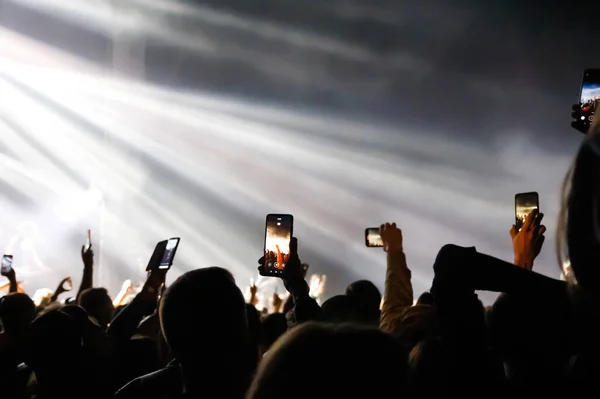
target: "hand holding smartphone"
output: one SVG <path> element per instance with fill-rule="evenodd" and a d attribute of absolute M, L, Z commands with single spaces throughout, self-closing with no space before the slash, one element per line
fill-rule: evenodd
<path fill-rule="evenodd" d="M 370 227 L 365 229 L 365 245 L 368 247 L 372 248 L 379 247 L 383 247 L 383 242 L 380 233 L 380 228 L 378 227 Z"/>
<path fill-rule="evenodd" d="M 0 274 L 6 276 L 12 272 L 13 255 L 6 254 L 4 255 L 3 256 L 2 261 L 0 265 Z"/>
<path fill-rule="evenodd" d="M 146 271 L 157 270 L 166 270 L 170 269 L 173 264 L 175 255 L 177 251 L 180 240 L 179 236 L 166 240 L 160 241 L 156 246 L 151 257 L 147 266 Z"/>
<path fill-rule="evenodd" d="M 515 225 L 520 232 L 525 220 L 530 213 L 535 210 L 539 211 L 539 196 L 537 192 L 529 192 L 527 193 L 519 193 L 515 195 Z"/>
<path fill-rule="evenodd" d="M 290 242 L 293 235 L 293 229 L 294 219 L 292 215 L 288 214 L 268 214 L 266 218 L 265 229 L 264 254 L 264 267 L 261 272 L 262 275 L 267 276 L 282 277 L 284 270 L 290 254 Z"/>

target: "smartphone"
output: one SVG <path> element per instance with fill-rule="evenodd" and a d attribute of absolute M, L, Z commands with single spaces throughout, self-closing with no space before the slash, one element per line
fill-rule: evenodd
<path fill-rule="evenodd" d="M 174 258 L 178 248 L 180 241 L 180 237 L 176 237 L 168 239 L 160 262 L 158 268 L 161 269 L 169 269 L 173 264 Z"/>
<path fill-rule="evenodd" d="M 585 69 L 580 90 L 580 94 L 578 102 L 578 106 L 574 106 L 574 111 L 572 115 L 573 120 L 572 125 L 579 131 L 586 133 L 594 119 L 596 108 L 596 104 L 600 99 L 600 69 Z"/>
<path fill-rule="evenodd" d="M 167 244 L 168 240 L 164 240 L 157 243 L 149 261 L 147 266 L 146 271 L 154 270 L 158 269 L 162 260 Z"/>
<path fill-rule="evenodd" d="M 290 243 L 293 233 L 293 227 L 294 219 L 292 215 L 288 214 L 268 214 L 266 218 L 265 230 L 264 253 L 264 266 L 262 274 L 266 276 L 272 276 L 281 277 L 288 259 L 290 250 Z"/>
<path fill-rule="evenodd" d="M 87 232 L 87 234 L 85 246 L 85 251 L 88 251 L 90 249 L 91 245 L 91 230 L 88 229 Z"/>
<path fill-rule="evenodd" d="M 539 211 L 539 196 L 537 192 L 530 192 L 526 193 L 519 193 L 515 195 L 515 224 L 518 230 L 521 229 L 527 217 L 532 211 L 537 210 Z"/>
<path fill-rule="evenodd" d="M 383 247 L 383 242 L 380 233 L 380 228 L 378 227 L 370 227 L 365 229 L 365 245 L 368 247 Z"/>
<path fill-rule="evenodd" d="M 1 266 L 0 266 L 2 274 L 7 274 L 8 272 L 9 274 L 12 269 L 13 260 L 13 256 L 5 254 L 2 259 Z"/>

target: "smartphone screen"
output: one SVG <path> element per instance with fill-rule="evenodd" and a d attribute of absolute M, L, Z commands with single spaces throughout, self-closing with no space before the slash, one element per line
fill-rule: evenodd
<path fill-rule="evenodd" d="M 539 196 L 537 192 L 530 192 L 528 193 L 519 193 L 515 195 L 515 218 L 516 220 L 515 225 L 519 231 L 521 229 L 527 216 L 534 210 L 539 210 Z"/>
<path fill-rule="evenodd" d="M 12 269 L 13 257 L 12 255 L 8 255 L 4 254 L 2 259 L 1 266 L 1 270 L 3 274 L 9 273 Z"/>
<path fill-rule="evenodd" d="M 383 242 L 380 234 L 380 230 L 379 227 L 371 227 L 365 229 L 365 245 L 368 247 L 383 247 Z"/>
<path fill-rule="evenodd" d="M 269 214 L 266 218 L 264 256 L 264 274 L 271 276 L 281 276 L 289 257 L 290 243 L 293 232 L 293 216 L 288 214 Z"/>
<path fill-rule="evenodd" d="M 168 241 L 169 240 L 164 240 L 157 243 L 149 261 L 146 270 L 147 271 L 158 269 L 162 260 Z"/>
<path fill-rule="evenodd" d="M 594 119 L 595 110 L 597 101 L 600 101 L 600 69 L 585 69 L 580 92 L 579 104 L 580 108 L 578 113 L 579 117 L 578 123 L 584 126 L 588 127 Z"/>
<path fill-rule="evenodd" d="M 172 266 L 174 259 L 180 240 L 177 236 L 176 238 L 170 238 L 167 242 L 162 258 L 159 265 L 159 269 L 168 269 Z"/>

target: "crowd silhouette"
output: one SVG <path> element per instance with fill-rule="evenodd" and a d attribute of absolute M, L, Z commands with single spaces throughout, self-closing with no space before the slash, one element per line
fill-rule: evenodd
<path fill-rule="evenodd" d="M 3 271 L 9 293 L 0 298 L 0 397 L 9 399 L 132 398 L 251 398 L 361 398 L 487 396 L 589 395 L 594 393 L 600 369 L 600 312 L 600 247 L 598 209 L 600 198 L 600 124 L 596 122 L 586 136 L 565 179 L 556 235 L 558 266 L 568 265 L 570 279 L 556 280 L 535 272 L 535 261 L 544 244 L 546 228 L 542 223 L 544 215 L 535 210 L 528 214 L 520 231 L 513 225 L 506 239 L 513 239 L 513 263 L 480 253 L 474 248 L 446 244 L 439 251 L 433 265 L 434 275 L 430 290 L 414 297 L 410 266 L 405 254 L 401 224 L 385 223 L 379 227 L 387 264 L 383 296 L 373 282 L 362 280 L 350 284 L 345 291 L 319 303 L 306 280 L 307 267 L 301 263 L 301 241 L 293 236 L 282 277 L 288 296 L 274 295 L 272 313 L 266 314 L 255 309 L 257 287 L 251 287 L 252 298 L 247 302 L 227 268 L 205 266 L 183 274 L 166 288 L 166 270 L 151 270 L 143 286 L 135 292 L 129 280 L 115 299 L 104 288 L 93 285 L 94 255 L 92 246 L 82 248 L 82 278 L 73 301 L 64 301 L 64 294 L 72 290 L 70 277 L 60 281 L 55 291 L 36 302 L 21 289 L 14 269 Z M 492 306 L 485 307 L 476 296 L 477 289 L 501 293 Z M 269 251 L 258 262 L 259 273 L 279 256 Z"/>

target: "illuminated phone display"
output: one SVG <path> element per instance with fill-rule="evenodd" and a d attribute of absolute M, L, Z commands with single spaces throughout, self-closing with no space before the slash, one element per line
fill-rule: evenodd
<path fill-rule="evenodd" d="M 527 193 L 520 193 L 515 195 L 515 224 L 518 230 L 521 229 L 527 217 L 532 211 L 537 210 L 539 211 L 539 196 L 537 192 L 531 192 Z"/>
<path fill-rule="evenodd" d="M 163 256 L 160 262 L 159 269 L 167 269 L 171 267 L 173 263 L 174 257 L 179 244 L 180 238 L 170 238 L 167 242 Z"/>
<path fill-rule="evenodd" d="M 9 273 L 12 269 L 13 259 L 12 255 L 3 255 L 2 261 L 0 266 L 2 273 Z"/>
<path fill-rule="evenodd" d="M 383 242 L 380 233 L 380 229 L 377 227 L 373 227 L 365 229 L 365 245 L 368 247 L 383 247 Z"/>
<path fill-rule="evenodd" d="M 293 231 L 293 216 L 286 214 L 269 214 L 266 219 L 264 255 L 265 259 L 265 275 L 278 276 L 282 275 L 285 266 L 289 258 L 290 250 L 290 243 Z"/>

